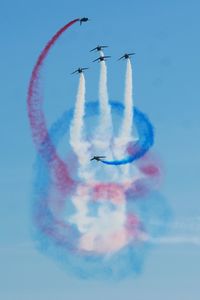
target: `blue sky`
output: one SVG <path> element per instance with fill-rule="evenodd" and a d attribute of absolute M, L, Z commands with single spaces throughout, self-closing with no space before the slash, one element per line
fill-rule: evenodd
<path fill-rule="evenodd" d="M 156 142 L 154 148 L 164 162 L 165 178 L 160 191 L 165 195 L 173 211 L 175 220 L 181 220 L 182 224 L 189 222 L 193 225 L 189 233 L 195 236 L 200 236 L 199 222 L 200 212 L 199 172 L 200 162 L 199 156 L 200 144 L 199 128 L 200 124 L 199 112 L 200 108 L 199 76 L 200 64 L 199 16 L 200 4 L 197 0 L 142 1 L 87 1 L 50 1 L 28 0 L 8 1 L 2 0 L 0 6 L 1 32 L 1 66 L 0 70 L 1 82 L 1 119 L 2 125 L 0 131 L 1 141 L 1 167 L 0 171 L 1 189 L 0 216 L 0 297 L 5 300 L 40 300 L 68 299 L 72 300 L 109 299 L 119 300 L 130 297 L 140 300 L 150 299 L 175 300 L 195 299 L 200 292 L 199 281 L 200 247 L 187 243 L 159 245 L 147 256 L 142 274 L 136 279 L 128 279 L 117 284 L 91 281 L 84 282 L 69 276 L 52 260 L 38 252 L 33 245 L 30 235 L 30 206 L 32 182 L 32 167 L 35 157 L 35 150 L 31 138 L 26 109 L 26 94 L 31 71 L 38 55 L 45 43 L 57 29 L 72 19 L 82 16 L 89 16 L 92 20 L 83 26 L 75 26 L 63 36 L 48 58 L 44 71 L 46 101 L 44 106 L 49 127 L 67 108 L 73 107 L 78 79 L 69 75 L 77 67 L 84 66 L 92 68 L 86 73 L 87 87 L 87 99 L 92 100 L 97 99 L 98 73 L 98 66 L 91 63 L 96 56 L 87 52 L 100 42 L 110 45 L 106 53 L 113 58 L 108 62 L 109 98 L 122 101 L 123 92 L 125 65 L 115 60 L 126 51 L 135 51 L 137 55 L 133 58 L 134 78 L 134 93 L 136 105 L 149 115 L 156 129 Z"/>

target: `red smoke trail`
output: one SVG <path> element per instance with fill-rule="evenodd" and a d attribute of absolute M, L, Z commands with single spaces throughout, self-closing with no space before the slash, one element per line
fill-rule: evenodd
<path fill-rule="evenodd" d="M 61 35 L 71 26 L 80 19 L 75 19 L 64 26 L 50 39 L 44 48 L 39 56 L 32 72 L 32 73 L 29 85 L 27 101 L 28 107 L 28 114 L 32 132 L 33 139 L 37 149 L 40 153 L 48 162 L 52 168 L 52 169 L 55 174 L 56 183 L 60 191 L 65 193 L 73 184 L 73 182 L 69 175 L 66 164 L 62 161 L 58 155 L 49 135 L 44 115 L 42 110 L 42 106 L 43 100 L 41 94 L 39 85 L 40 77 L 40 73 L 44 62 L 48 54 L 52 47 Z M 45 149 L 48 149 L 48 154 L 42 151 L 42 143 L 45 143 Z M 47 159 L 47 155 L 50 155 L 50 159 Z"/>

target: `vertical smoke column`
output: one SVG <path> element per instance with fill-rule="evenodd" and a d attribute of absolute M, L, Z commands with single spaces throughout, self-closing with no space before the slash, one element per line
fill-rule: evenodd
<path fill-rule="evenodd" d="M 76 101 L 73 119 L 72 122 L 70 129 L 70 143 L 72 146 L 75 152 L 78 154 L 79 149 L 81 141 L 82 141 L 83 133 L 83 120 L 85 113 L 85 107 L 84 109 L 85 103 L 85 80 L 84 75 L 82 72 L 80 75 Z"/>
<path fill-rule="evenodd" d="M 132 68 L 131 63 L 129 57 L 127 60 L 126 76 L 125 83 L 125 89 L 124 106 L 125 104 L 124 116 L 120 134 L 120 138 L 121 140 L 124 139 L 124 142 L 130 141 L 132 139 L 132 135 L 133 117 L 133 108 L 132 110 L 133 105 L 133 101 L 132 88 L 133 90 L 132 81 Z"/>
<path fill-rule="evenodd" d="M 85 105 L 85 78 L 83 73 L 80 73 L 79 83 L 74 113 L 70 129 L 70 143 L 76 155 L 77 155 L 80 166 L 79 170 L 79 174 L 82 178 L 89 179 L 91 179 L 90 178 L 92 174 L 89 174 L 87 168 L 89 160 L 91 156 L 88 149 L 89 148 L 89 144 L 84 138 L 84 127 Z"/>
<path fill-rule="evenodd" d="M 107 84 L 107 68 L 106 64 L 103 59 L 100 63 L 100 69 L 99 92 L 99 106 L 100 110 L 99 112 L 100 116 L 99 119 L 99 123 L 97 127 L 93 141 L 94 151 L 95 155 L 102 155 L 112 160 L 113 159 L 113 155 L 111 147 L 111 141 L 113 133 L 112 119 L 111 114 L 111 107 L 109 103 L 109 100 Z M 101 165 L 101 172 L 102 176 L 101 180 L 108 178 L 114 180 L 115 180 L 118 175 L 118 171 L 116 168 L 108 175 L 107 169 Z M 103 51 L 100 51 L 100 56 L 103 57 L 104 55 Z M 104 175 L 103 173 L 102 171 L 104 171 Z M 95 168 L 98 169 L 98 167 Z"/>
<path fill-rule="evenodd" d="M 105 61 L 103 60 L 104 61 L 100 61 L 100 71 L 99 92 L 99 96 L 100 112 L 100 116 L 99 123 L 96 134 L 95 143 L 96 144 L 100 146 L 104 150 L 109 147 L 111 138 L 112 136 L 112 124 L 111 109 L 109 103 L 107 85 L 107 69 Z M 100 51 L 100 56 L 104 56 L 104 52 Z"/>
<path fill-rule="evenodd" d="M 124 113 L 121 127 L 119 132 L 119 136 L 114 140 L 115 148 L 114 153 L 117 159 L 122 159 L 126 153 L 126 149 L 128 142 L 129 142 L 134 139 L 133 138 L 132 132 L 133 122 L 133 94 L 132 89 L 133 91 L 132 76 L 132 68 L 130 59 L 128 57 L 127 62 L 125 80 L 125 85 L 124 104 L 125 108 L 124 109 Z M 130 167 L 129 165 L 125 165 L 120 167 L 122 175 L 122 178 L 126 179 L 129 177 L 130 171 Z"/>

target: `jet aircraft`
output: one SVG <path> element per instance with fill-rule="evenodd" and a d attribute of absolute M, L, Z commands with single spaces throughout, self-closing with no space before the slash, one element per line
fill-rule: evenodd
<path fill-rule="evenodd" d="M 94 60 L 93 62 L 100 61 L 98 62 L 102 61 L 105 61 L 107 57 L 108 58 L 112 57 L 110 56 L 100 56 L 100 57 Z"/>
<path fill-rule="evenodd" d="M 106 157 L 104 156 L 94 156 L 94 157 L 89 160 L 91 161 L 95 160 L 98 161 L 102 161 L 100 160 Z"/>
<path fill-rule="evenodd" d="M 107 48 L 109 46 L 101 46 L 99 45 L 94 48 L 90 50 L 90 52 L 94 51 L 97 50 L 95 51 L 100 51 L 104 48 Z"/>
<path fill-rule="evenodd" d="M 83 22 L 85 22 L 89 21 L 89 18 L 85 17 L 79 19 L 80 23 L 81 26 Z"/>
<path fill-rule="evenodd" d="M 120 60 L 124 58 L 125 59 L 129 59 L 131 55 L 135 55 L 135 53 L 125 53 L 123 56 L 118 59 L 119 60 Z"/>
<path fill-rule="evenodd" d="M 79 74 L 77 73 L 83 73 L 84 69 L 85 70 L 90 68 L 78 68 L 78 69 L 71 73 L 72 74 L 77 74 L 75 73 Z"/>

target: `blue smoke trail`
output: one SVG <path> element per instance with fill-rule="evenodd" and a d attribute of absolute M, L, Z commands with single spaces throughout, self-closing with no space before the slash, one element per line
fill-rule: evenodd
<path fill-rule="evenodd" d="M 143 156 L 152 146 L 154 142 L 154 129 L 147 116 L 136 108 L 133 108 L 133 112 L 134 120 L 136 128 L 138 135 L 138 140 L 135 144 L 131 145 L 129 144 L 130 148 L 132 148 L 131 152 L 129 156 L 120 160 L 115 160 L 109 161 L 105 160 L 101 160 L 102 163 L 109 165 L 121 165 L 131 163 L 136 160 L 137 160 Z M 118 103 L 114 102 L 116 103 L 112 103 L 112 108 L 114 108 L 114 110 L 122 110 L 124 109 L 122 105 Z"/>
<path fill-rule="evenodd" d="M 110 165 L 120 165 L 130 163 L 140 158 L 145 155 L 152 146 L 154 142 L 154 129 L 147 116 L 137 108 L 133 108 L 134 112 L 134 120 L 136 128 L 138 135 L 138 141 L 129 148 L 132 148 L 131 152 L 129 156 L 121 160 L 115 160 L 111 161 L 101 160 L 102 163 Z M 73 110 L 71 109 L 63 114 L 60 120 L 54 124 L 52 128 L 50 133 L 52 141 L 55 146 L 62 135 L 67 132 L 69 125 L 73 115 Z M 91 102 L 86 105 L 86 118 L 95 115 L 99 113 L 99 102 Z M 124 105 L 118 102 L 112 101 L 109 103 L 111 104 L 112 112 L 122 114 L 124 110 Z M 53 134 L 56 129 L 57 134 L 55 135 Z M 45 141 L 44 146 L 45 148 Z M 45 151 L 45 149 L 42 150 Z"/>

